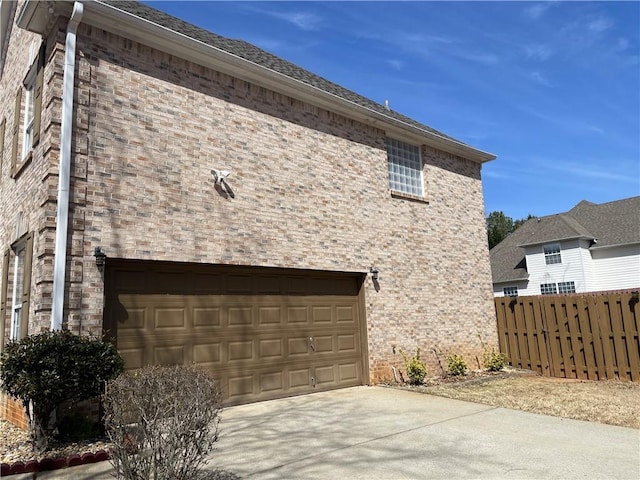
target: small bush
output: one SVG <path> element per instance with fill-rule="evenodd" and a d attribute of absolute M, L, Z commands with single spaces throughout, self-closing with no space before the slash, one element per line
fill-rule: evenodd
<path fill-rule="evenodd" d="M 466 361 L 460 356 L 456 354 L 452 354 L 446 357 L 447 365 L 447 372 L 449 375 L 456 376 L 464 375 L 468 369 Z"/>
<path fill-rule="evenodd" d="M 400 350 L 399 352 L 403 359 L 405 364 L 405 370 L 410 380 L 410 384 L 419 384 L 423 383 L 427 370 L 425 365 L 420 359 L 420 348 L 417 348 L 416 355 L 410 358 L 406 355 L 404 351 Z"/>
<path fill-rule="evenodd" d="M 491 372 L 495 372 L 500 371 L 504 368 L 507 362 L 507 358 L 506 355 L 500 352 L 496 352 L 492 347 L 491 351 L 487 350 L 483 353 L 483 364 L 485 369 Z"/>
<path fill-rule="evenodd" d="M 110 439 L 115 445 L 112 451 L 111 460 L 117 478 L 133 479 L 179 480 L 196 478 L 200 467 L 204 465 L 218 438 L 219 415 L 221 410 L 221 395 L 217 382 L 203 370 L 192 366 L 180 366 L 164 367 L 152 366 L 133 372 L 127 372 L 110 382 L 103 398 L 105 413 L 105 428 Z"/>
<path fill-rule="evenodd" d="M 29 336 L 8 344 L 0 357 L 0 378 L 2 389 L 10 395 L 22 401 L 28 416 L 29 429 L 34 449 L 38 452 L 44 451 L 58 426 L 52 415 L 59 405 L 67 401 L 74 403 L 100 395 L 104 390 L 105 382 L 117 376 L 123 370 L 123 361 L 114 346 L 94 336 L 79 336 L 67 331 L 48 331 L 43 333 Z"/>

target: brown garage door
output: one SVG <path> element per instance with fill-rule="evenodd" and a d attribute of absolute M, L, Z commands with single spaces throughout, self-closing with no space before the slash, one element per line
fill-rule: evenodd
<path fill-rule="evenodd" d="M 106 275 L 105 329 L 113 336 L 129 370 L 150 364 L 171 364 L 194 363 L 211 370 L 221 383 L 226 404 L 235 404 L 363 384 L 367 375 L 363 300 L 361 290 L 363 275 L 257 268 L 167 264 L 159 262 L 135 262 L 109 259 Z"/>

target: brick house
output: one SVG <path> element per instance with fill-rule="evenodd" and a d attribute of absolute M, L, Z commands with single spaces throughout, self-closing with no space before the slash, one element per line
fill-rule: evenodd
<path fill-rule="evenodd" d="M 2 167 L 0 180 L 2 269 L 2 342 L 51 328 L 67 328 L 79 334 L 108 332 L 131 369 L 149 363 L 195 362 L 213 370 L 221 381 L 229 404 L 375 382 L 392 377 L 402 363 L 397 350 L 412 352 L 419 346 L 432 373 L 437 373 L 438 359 L 433 350 L 461 353 L 474 366 L 484 347 L 497 345 L 481 181 L 481 165 L 495 158 L 244 42 L 223 38 L 136 2 L 5 2 L 1 3 L 0 111 Z M 227 179 L 216 181 L 213 171 L 231 171 Z"/>

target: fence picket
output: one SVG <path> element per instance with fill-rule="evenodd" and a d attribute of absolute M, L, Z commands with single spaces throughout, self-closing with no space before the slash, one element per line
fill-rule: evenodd
<path fill-rule="evenodd" d="M 630 368 L 629 373 L 632 381 L 640 381 L 640 315 L 640 303 L 637 296 L 633 296 L 625 303 L 626 298 L 621 299 L 621 309 L 623 324 Z"/>

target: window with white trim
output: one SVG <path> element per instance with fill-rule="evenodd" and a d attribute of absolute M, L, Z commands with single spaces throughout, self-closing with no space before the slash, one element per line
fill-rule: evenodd
<path fill-rule="evenodd" d="M 513 297 L 517 297 L 518 295 L 518 290 L 517 286 L 510 286 L 508 287 L 504 287 L 503 290 L 504 296 Z"/>
<path fill-rule="evenodd" d="M 560 244 L 550 244 L 544 246 L 545 261 L 547 265 L 556 264 L 560 264 L 561 262 Z"/>
<path fill-rule="evenodd" d="M 542 296 L 543 295 L 558 294 L 557 289 L 556 283 L 549 283 L 545 284 L 541 284 L 540 286 Z"/>
<path fill-rule="evenodd" d="M 3 257 L 0 293 L 1 300 L 0 315 L 0 334 L 4 334 L 5 317 L 9 317 L 9 340 L 18 340 L 28 335 L 28 328 L 30 297 L 33 242 L 33 232 L 25 234 L 12 245 L 5 253 Z M 4 338 L 0 338 L 0 350 L 2 347 Z"/>
<path fill-rule="evenodd" d="M 419 146 L 408 144 L 388 137 L 386 141 L 388 158 L 389 186 L 391 190 L 399 192 L 422 197 L 423 195 L 423 184 L 422 163 Z"/>
<path fill-rule="evenodd" d="M 25 83 L 25 102 L 23 116 L 24 114 L 24 120 L 22 134 L 22 158 L 26 157 L 32 148 L 34 127 L 35 111 L 35 97 L 36 79 L 35 72 L 33 72 Z"/>
<path fill-rule="evenodd" d="M 575 283 L 574 281 L 570 281 L 568 282 L 559 282 L 558 285 L 558 292 L 561 294 L 571 293 L 575 293 L 576 292 L 575 287 Z"/>
<path fill-rule="evenodd" d="M 25 257 L 26 251 L 24 243 L 15 252 L 14 264 L 13 281 L 12 306 L 10 340 L 18 340 L 20 337 L 24 288 L 25 262 Z"/>

